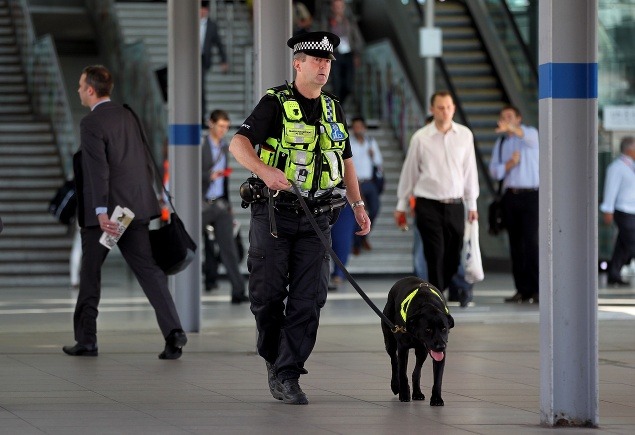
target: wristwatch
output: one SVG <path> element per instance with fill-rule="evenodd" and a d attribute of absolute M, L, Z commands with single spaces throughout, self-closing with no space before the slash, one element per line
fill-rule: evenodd
<path fill-rule="evenodd" d="M 351 207 L 354 209 L 360 206 L 365 206 L 365 204 L 363 200 L 358 200 L 360 201 L 356 201 L 351 204 Z"/>

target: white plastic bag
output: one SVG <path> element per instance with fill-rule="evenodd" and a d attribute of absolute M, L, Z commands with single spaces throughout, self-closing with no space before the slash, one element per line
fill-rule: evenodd
<path fill-rule="evenodd" d="M 465 273 L 465 281 L 471 284 L 484 280 L 484 274 L 479 243 L 479 232 L 478 221 L 474 221 L 472 222 L 466 221 L 465 224 L 463 247 L 461 255 L 461 260 Z"/>

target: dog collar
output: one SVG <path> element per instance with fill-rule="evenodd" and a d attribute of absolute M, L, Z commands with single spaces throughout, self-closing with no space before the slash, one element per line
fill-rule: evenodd
<path fill-rule="evenodd" d="M 404 299 L 401 304 L 401 308 L 400 313 L 402 318 L 405 323 L 406 321 L 408 308 L 412 300 L 418 291 L 420 287 L 418 287 L 409 294 Z M 449 314 L 449 311 L 442 297 L 437 290 L 430 286 L 426 286 L 434 295 L 438 297 L 443 304 L 446 314 Z"/>

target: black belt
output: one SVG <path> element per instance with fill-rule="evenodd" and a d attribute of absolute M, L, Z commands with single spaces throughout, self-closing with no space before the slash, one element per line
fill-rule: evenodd
<path fill-rule="evenodd" d="M 512 194 L 518 194 L 534 192 L 538 192 L 538 188 L 508 188 L 510 187 L 506 188 L 506 192 L 510 192 Z"/>
<path fill-rule="evenodd" d="M 346 202 L 345 198 L 332 198 L 332 199 L 321 201 L 310 201 L 312 202 L 305 201 L 309 209 L 313 215 L 317 216 L 326 212 L 344 206 Z M 297 215 L 304 214 L 304 210 L 299 202 L 291 203 L 287 203 L 279 201 L 274 201 L 274 207 L 277 211 L 289 213 Z"/>
<path fill-rule="evenodd" d="M 225 198 L 219 197 L 221 198 L 211 199 L 205 199 L 204 202 L 207 205 L 217 204 L 222 203 L 226 203 L 228 202 Z"/>
<path fill-rule="evenodd" d="M 461 198 L 438 199 L 423 198 L 421 198 L 426 200 L 444 204 L 461 204 L 464 200 Z"/>

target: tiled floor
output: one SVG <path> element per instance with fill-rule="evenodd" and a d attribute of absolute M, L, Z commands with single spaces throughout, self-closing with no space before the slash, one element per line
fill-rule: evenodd
<path fill-rule="evenodd" d="M 466 309 L 451 307 L 457 325 L 451 332 L 444 382 L 445 407 L 430 407 L 427 401 L 402 403 L 389 391 L 389 360 L 385 353 L 378 319 L 348 284 L 330 295 L 322 317 L 317 346 L 307 364 L 309 372 L 300 382 L 310 401 L 310 406 L 287 406 L 269 396 L 263 360 L 254 354 L 254 321 L 247 305 L 229 305 L 229 288 L 225 282 L 215 293 L 203 295 L 202 332 L 190 334 L 183 358 L 174 362 L 156 359 L 163 346 L 153 314 L 140 290 L 126 279 L 126 273 L 112 268 L 106 273 L 99 323 L 99 358 L 72 358 L 61 353 L 61 345 L 72 344 L 71 318 L 75 300 L 66 289 L 2 289 L 0 313 L 0 434 L 399 434 L 422 433 L 449 434 L 544 434 L 565 433 L 588 434 L 635 434 L 635 289 L 600 289 L 600 429 L 553 429 L 540 427 L 538 306 L 502 304 L 502 298 L 513 293 L 509 276 L 491 274 L 476 289 L 475 305 Z M 381 308 L 394 278 L 360 277 L 360 284 Z M 429 396 L 432 379 L 431 363 L 425 362 L 422 378 L 424 393 Z"/>

